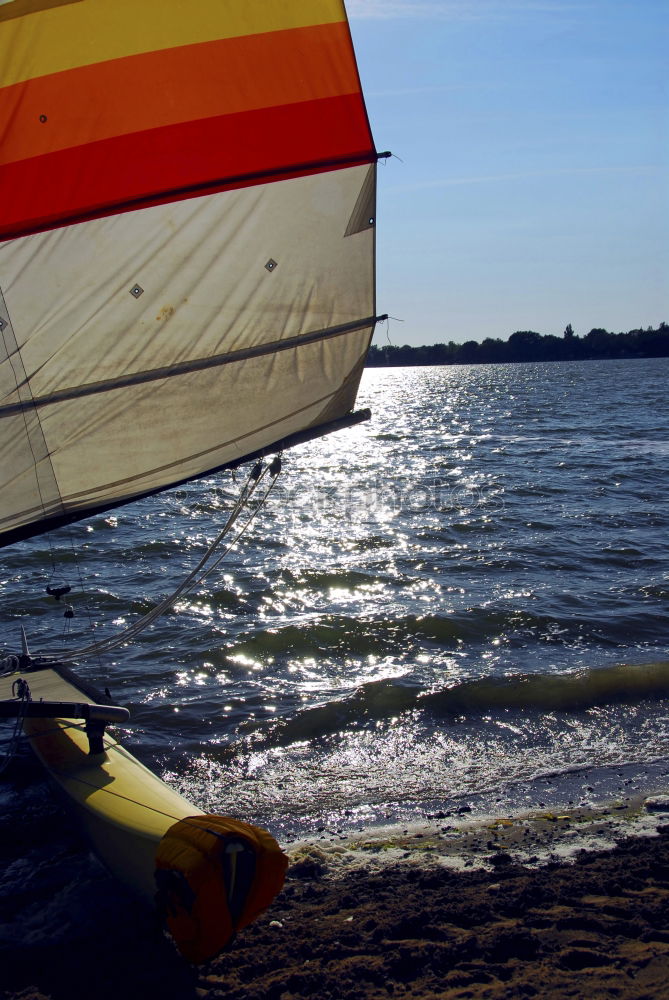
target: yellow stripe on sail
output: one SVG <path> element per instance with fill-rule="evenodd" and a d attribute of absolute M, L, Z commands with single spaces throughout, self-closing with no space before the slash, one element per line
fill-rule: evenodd
<path fill-rule="evenodd" d="M 221 39 L 346 21 L 342 0 L 229 0 L 191 0 L 187 3 L 178 3 L 173 0 L 147 0 L 139 4 L 134 0 L 72 0 L 54 5 L 54 0 L 6 0 L 0 6 L 0 87 L 75 68 L 143 53 Z"/>

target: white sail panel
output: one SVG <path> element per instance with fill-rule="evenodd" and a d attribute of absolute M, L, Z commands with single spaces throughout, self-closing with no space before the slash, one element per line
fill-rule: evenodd
<path fill-rule="evenodd" d="M 0 358 L 0 532 L 12 531 L 51 515 L 61 505 L 65 513 L 107 507 L 235 461 L 296 431 L 345 414 L 352 405 L 374 322 L 374 165 L 364 165 L 230 191 L 82 223 L 0 244 L 0 290 L 6 318 L 5 358 Z M 29 468 L 36 447 L 45 466 L 40 480 Z M 18 409 L 17 399 L 32 401 L 25 412 Z"/>

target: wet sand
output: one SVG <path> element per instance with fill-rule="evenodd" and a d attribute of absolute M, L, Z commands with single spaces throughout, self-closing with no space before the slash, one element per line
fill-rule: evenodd
<path fill-rule="evenodd" d="M 78 897 L 74 892 L 71 922 L 50 940 L 43 915 L 35 912 L 34 931 L 1 950 L 0 998 L 13 998 L 161 1000 L 245 1000 L 435 998 L 550 998 L 643 998 L 657 1000 L 669 996 L 669 800 L 628 800 L 599 808 L 472 820 L 464 813 L 438 815 L 423 827 L 377 829 L 352 836 L 323 832 L 319 841 L 290 845 L 291 863 L 285 889 L 270 910 L 242 933 L 223 956 L 196 971 L 183 963 L 146 913 L 91 861 Z M 30 900 L 22 900 L 22 922 L 30 911 Z"/>

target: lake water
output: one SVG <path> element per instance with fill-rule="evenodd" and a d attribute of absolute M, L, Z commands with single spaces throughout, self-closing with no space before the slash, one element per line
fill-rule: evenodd
<path fill-rule="evenodd" d="M 668 359 L 366 370 L 357 404 L 372 408 L 372 421 L 290 451 L 266 505 L 202 592 L 196 592 L 120 651 L 80 663 L 80 671 L 131 709 L 132 721 L 121 735 L 128 748 L 201 807 L 265 823 L 279 838 L 413 818 L 464 807 L 535 805 L 568 786 L 572 795 L 615 794 L 669 758 L 668 503 L 666 491 L 669 456 Z M 89 641 L 89 614 L 100 638 L 131 624 L 189 573 L 221 526 L 244 480 L 243 471 L 211 478 L 1 552 L 2 633 L 7 651 L 19 644 L 19 625 L 26 625 L 33 652 L 67 650 Z M 6 816 L 23 809 L 26 775 L 11 772 L 1 794 Z M 72 621 L 45 592 L 45 586 L 71 583 Z"/>

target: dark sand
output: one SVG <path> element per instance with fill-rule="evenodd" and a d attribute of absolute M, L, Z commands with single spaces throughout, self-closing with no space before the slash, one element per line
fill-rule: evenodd
<path fill-rule="evenodd" d="M 85 913 L 75 904 L 70 925 L 51 944 L 35 916 L 35 933 L 0 954 L 0 997 L 113 1000 L 189 1000 L 193 998 L 244 1000 L 435 998 L 588 998 L 669 998 L 669 824 L 669 805 L 656 803 L 649 808 L 627 801 L 601 810 L 467 823 L 465 816 L 436 816 L 431 828 L 369 832 L 353 840 L 332 834 L 315 843 L 294 845 L 286 888 L 268 913 L 240 934 L 228 953 L 197 971 L 186 966 L 140 908 L 92 863 L 85 897 L 93 901 Z M 22 923 L 31 901 L 22 902 Z"/>

